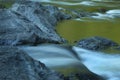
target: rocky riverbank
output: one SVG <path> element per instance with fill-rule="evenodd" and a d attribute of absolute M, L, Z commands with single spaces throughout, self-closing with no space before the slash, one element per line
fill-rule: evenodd
<path fill-rule="evenodd" d="M 80 72 L 74 73 L 68 74 L 70 75 L 65 76 L 61 73 L 53 71 L 47 68 L 44 64 L 39 61 L 37 61 L 29 56 L 28 53 L 19 48 L 21 44 L 23 46 L 27 45 L 32 46 L 30 45 L 35 45 L 43 43 L 63 43 L 66 41 L 58 35 L 55 29 L 55 25 L 56 25 L 58 21 L 60 21 L 64 19 L 68 19 L 71 17 L 70 16 L 62 12 L 56 7 L 49 5 L 42 5 L 41 3 L 29 1 L 24 1 L 22 2 L 20 1 L 14 4 L 13 5 L 13 6 L 8 9 L 0 9 L 0 54 L 0 79 L 3 80 L 89 80 L 104 80 L 103 78 L 98 75 L 93 73 L 90 71 L 81 63 L 82 65 L 82 69 L 81 66 L 79 68 Z M 68 51 L 69 54 L 74 54 L 72 49 L 71 48 L 67 48 L 63 47 L 62 48 L 60 51 L 61 53 L 61 50 L 65 50 Z M 83 72 L 83 67 L 86 71 L 87 69 L 87 72 Z M 57 49 L 55 48 L 57 47 L 53 47 L 53 50 Z M 58 47 L 56 48 L 60 48 L 62 47 Z M 48 53 L 52 51 L 50 49 L 50 51 Z M 39 52 L 42 53 L 42 52 L 43 51 Z"/>

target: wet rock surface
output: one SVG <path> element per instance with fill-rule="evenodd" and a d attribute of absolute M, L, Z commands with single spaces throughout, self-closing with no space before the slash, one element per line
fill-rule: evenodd
<path fill-rule="evenodd" d="M 29 44 L 35 44 L 49 42 L 56 43 L 60 43 L 64 42 L 64 39 L 63 39 L 56 33 L 55 28 L 54 28 L 57 22 L 63 19 L 67 19 L 66 15 L 63 13 L 59 11 L 57 7 L 49 6 L 44 6 L 37 2 L 25 1 L 23 2 L 16 3 L 9 9 L 0 9 L 0 41 L 0 45 L 12 45 Z"/>
<path fill-rule="evenodd" d="M 3 80 L 63 80 L 62 77 L 63 79 L 62 75 L 56 72 L 50 70 L 42 63 L 33 59 L 29 56 L 23 51 L 19 50 L 18 48 L 5 46 L 1 46 L 0 49 L 0 79 Z"/>
<path fill-rule="evenodd" d="M 76 46 L 87 49 L 92 50 L 97 50 L 95 51 L 103 50 L 114 47 L 117 47 L 119 45 L 117 43 L 111 40 L 101 37 L 95 36 L 96 37 L 85 38 L 87 39 L 82 39 L 78 42 Z"/>

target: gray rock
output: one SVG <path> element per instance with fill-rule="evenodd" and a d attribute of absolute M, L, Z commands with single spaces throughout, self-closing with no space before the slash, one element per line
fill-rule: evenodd
<path fill-rule="evenodd" d="M 20 3 L 16 3 L 11 7 L 13 8 L 7 9 L 0 9 L 0 41 L 0 45 L 12 45 L 29 44 L 34 44 L 50 42 L 55 43 L 61 43 L 66 41 L 60 37 L 55 31 L 54 25 L 55 26 L 57 22 L 58 21 L 63 19 L 67 19 L 65 15 L 61 12 L 60 12 L 58 8 L 51 6 L 44 6 L 37 2 L 28 1 L 24 1 Z"/>
<path fill-rule="evenodd" d="M 5 48 L 5 46 L 1 46 L 0 49 L 0 80 L 63 80 L 64 77 L 60 74 L 54 71 L 49 70 L 44 64 L 40 62 L 33 59 L 29 56 L 23 51 L 19 50 L 18 48 L 6 46 Z"/>
<path fill-rule="evenodd" d="M 94 37 L 92 37 L 80 40 L 77 44 L 76 46 L 87 49 L 92 50 L 103 50 L 114 47 L 118 46 L 118 44 L 111 40 L 104 38 L 96 36 Z"/>

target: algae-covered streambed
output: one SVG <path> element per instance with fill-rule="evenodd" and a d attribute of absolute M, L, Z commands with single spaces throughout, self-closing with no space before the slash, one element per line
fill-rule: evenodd
<path fill-rule="evenodd" d="M 71 43 L 73 43 L 75 41 L 79 40 L 83 38 L 94 36 L 100 36 L 104 37 L 109 38 L 119 43 L 120 43 L 120 37 L 119 39 L 120 30 L 119 32 L 120 28 L 120 20 L 118 21 L 112 21 L 102 20 L 104 21 L 100 20 L 83 20 L 85 21 L 77 20 L 67 20 L 69 21 L 64 21 L 59 23 L 57 29 L 59 33 L 60 35 L 61 33 L 61 36 L 65 38 Z"/>

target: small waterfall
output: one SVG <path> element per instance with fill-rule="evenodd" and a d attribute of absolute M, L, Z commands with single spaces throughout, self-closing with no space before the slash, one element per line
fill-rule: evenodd
<path fill-rule="evenodd" d="M 104 76 L 108 78 L 108 80 L 120 80 L 120 54 L 111 54 L 99 52 L 89 51 L 91 50 L 86 50 L 81 48 L 75 47 L 72 48 L 75 49 L 75 50 L 79 55 L 82 59 L 82 61 L 88 68 L 89 69 L 95 73 L 99 74 L 100 75 Z"/>

